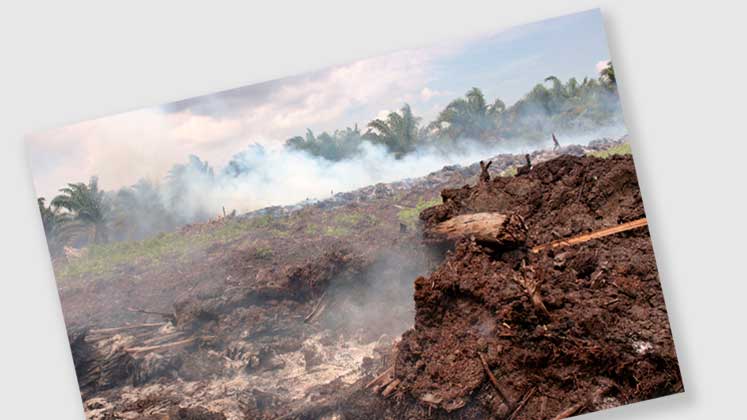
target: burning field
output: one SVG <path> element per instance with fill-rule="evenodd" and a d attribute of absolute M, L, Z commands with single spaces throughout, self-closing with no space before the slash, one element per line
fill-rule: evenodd
<path fill-rule="evenodd" d="M 683 391 L 683 387 L 633 163 L 623 139 L 535 152 L 528 157 L 504 154 L 490 158 L 490 165 L 450 166 L 422 178 L 376 185 L 300 206 L 276 207 L 188 226 L 176 233 L 140 242 L 136 249 L 122 247 L 59 259 L 55 264 L 77 375 L 89 419 L 457 419 L 559 419 Z"/>

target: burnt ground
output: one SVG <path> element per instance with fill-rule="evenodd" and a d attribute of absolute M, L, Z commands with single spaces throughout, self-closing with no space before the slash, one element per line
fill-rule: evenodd
<path fill-rule="evenodd" d="M 449 167 L 423 178 L 373 186 L 299 206 L 279 207 L 191 226 L 153 241 L 101 251 L 93 250 L 79 261 L 57 261 L 55 268 L 87 417 L 96 419 L 385 418 L 506 418 L 520 405 L 513 419 L 553 417 L 569 407 L 576 414 L 682 391 L 682 386 L 649 237 L 645 228 L 537 254 L 527 251 L 531 246 L 644 217 L 631 157 L 583 158 L 590 150 L 571 145 L 557 152 L 539 151 L 531 156 L 537 165 L 528 173 L 510 177 L 511 170 L 524 162 L 520 155 L 494 156 L 490 184 L 478 183 L 479 165 Z M 435 243 L 422 231 L 452 216 L 485 211 L 521 214 L 529 230 L 526 247 L 495 250 L 465 238 L 455 244 Z M 546 311 L 538 310 L 520 283 L 525 279 L 537 282 Z M 376 375 L 394 367 L 387 391 L 365 387 Z M 497 379 L 498 391 L 486 375 L 480 356 Z M 591 150 L 605 149 L 611 143 L 597 143 Z"/>
<path fill-rule="evenodd" d="M 544 418 L 570 409 L 576 414 L 644 400 L 682 391 L 682 384 L 648 231 L 644 228 L 590 241 L 570 247 L 533 253 L 526 249 L 496 250 L 480 245 L 468 238 L 461 240 L 432 274 L 415 281 L 416 323 L 399 344 L 395 372 L 401 382 L 399 392 L 451 412 L 465 406 L 484 417 L 497 413 L 509 416 L 526 395 L 530 397 L 513 419 Z M 420 213 L 426 227 L 460 214 L 484 211 L 513 212 L 523 217 L 529 232 L 528 246 L 536 245 L 645 217 L 632 157 L 615 157 L 605 160 L 564 156 L 537 166 L 529 173 L 512 178 L 496 178 L 485 185 L 444 191 L 445 203 Z M 535 305 L 525 285 L 537 283 L 544 307 Z M 498 390 L 487 379 L 481 356 L 497 378 Z"/>

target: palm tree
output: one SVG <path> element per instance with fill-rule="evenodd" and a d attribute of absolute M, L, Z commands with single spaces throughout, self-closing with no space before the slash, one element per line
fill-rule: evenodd
<path fill-rule="evenodd" d="M 56 256 L 61 250 L 61 246 L 65 240 L 63 236 L 68 222 L 69 222 L 68 214 L 62 213 L 58 207 L 51 204 L 47 207 L 45 197 L 39 197 L 37 201 L 44 229 L 49 251 L 52 256 Z"/>
<path fill-rule="evenodd" d="M 58 222 L 60 219 L 61 215 L 58 207 L 51 205 L 46 207 L 46 199 L 43 197 L 39 197 L 37 200 L 38 206 L 42 220 L 45 234 L 49 239 L 54 233 L 58 227 Z"/>
<path fill-rule="evenodd" d="M 481 89 L 473 88 L 465 94 L 465 98 L 460 98 L 453 101 L 440 113 L 435 123 L 436 127 L 453 139 L 463 138 L 484 139 L 493 133 L 496 127 L 497 118 L 506 108 L 504 103 L 499 98 L 491 105 L 487 104 Z"/>
<path fill-rule="evenodd" d="M 419 127 L 420 118 L 414 116 L 409 105 L 405 104 L 399 112 L 392 112 L 387 116 L 386 120 L 378 119 L 371 121 L 368 125 L 369 129 L 364 136 L 373 142 L 385 145 L 390 152 L 394 153 L 396 158 L 400 158 L 406 154 L 414 150 L 419 140 Z"/>
<path fill-rule="evenodd" d="M 108 241 L 107 222 L 109 207 L 103 191 L 98 188 L 98 178 L 94 176 L 90 178 L 88 184 L 82 183 L 70 183 L 67 187 L 60 189 L 61 194 L 57 196 L 52 200 L 51 205 L 55 207 L 64 209 L 70 212 L 72 221 L 77 222 L 81 228 L 93 228 L 94 243 L 105 243 Z"/>
<path fill-rule="evenodd" d="M 614 68 L 612 62 L 613 61 L 609 61 L 606 67 L 601 70 L 600 74 L 600 78 L 604 83 L 607 87 L 613 90 L 616 88 L 616 78 Z"/>

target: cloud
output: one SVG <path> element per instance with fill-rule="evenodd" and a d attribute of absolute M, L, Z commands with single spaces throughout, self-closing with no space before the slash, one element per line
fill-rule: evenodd
<path fill-rule="evenodd" d="M 421 99 L 426 102 L 435 97 L 440 96 L 442 96 L 446 93 L 440 91 L 431 89 L 429 87 L 425 87 L 421 90 L 420 95 Z"/>
<path fill-rule="evenodd" d="M 160 107 L 141 110 L 88 121 L 29 136 L 28 141 L 37 192 L 41 195 L 52 195 L 66 182 L 86 181 L 91 175 L 99 175 L 103 188 L 112 189 L 133 184 L 143 177 L 155 180 L 162 178 L 174 163 L 184 162 L 189 154 L 195 154 L 217 166 L 223 166 L 235 152 L 255 142 L 270 148 L 278 148 L 290 137 L 303 134 L 308 127 L 315 131 L 330 130 L 357 123 L 365 125 L 378 109 L 398 109 L 402 104 L 395 101 L 404 91 L 419 96 L 430 75 L 429 67 L 439 51 L 434 49 L 399 52 L 379 57 L 361 60 L 315 72 L 182 101 Z M 356 121 L 355 109 L 363 120 Z"/>

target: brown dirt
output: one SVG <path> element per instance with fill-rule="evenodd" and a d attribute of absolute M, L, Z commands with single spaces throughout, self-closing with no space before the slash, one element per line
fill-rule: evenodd
<path fill-rule="evenodd" d="M 466 409 L 505 418 L 528 391 L 535 391 L 515 419 L 530 419 L 553 416 L 578 403 L 578 413 L 644 400 L 681 391 L 682 384 L 648 231 L 643 229 L 597 239 L 569 248 L 534 254 L 525 249 L 503 252 L 482 246 L 467 238 L 460 240 L 442 263 L 429 277 L 420 277 L 415 281 L 416 326 L 404 334 L 398 350 L 395 374 L 402 381 L 398 393 L 464 419 Z M 645 217 L 631 157 L 616 157 L 607 160 L 565 156 L 537 166 L 527 174 L 511 178 L 495 178 L 488 184 L 443 191 L 444 204 L 423 211 L 421 217 L 427 227 L 457 215 L 484 211 L 513 212 L 523 216 L 529 229 L 528 245 L 535 245 Z M 504 404 L 488 380 L 479 355 L 484 355 L 510 405 Z M 539 296 L 546 311 L 535 303 L 526 284 L 539 284 Z"/>

